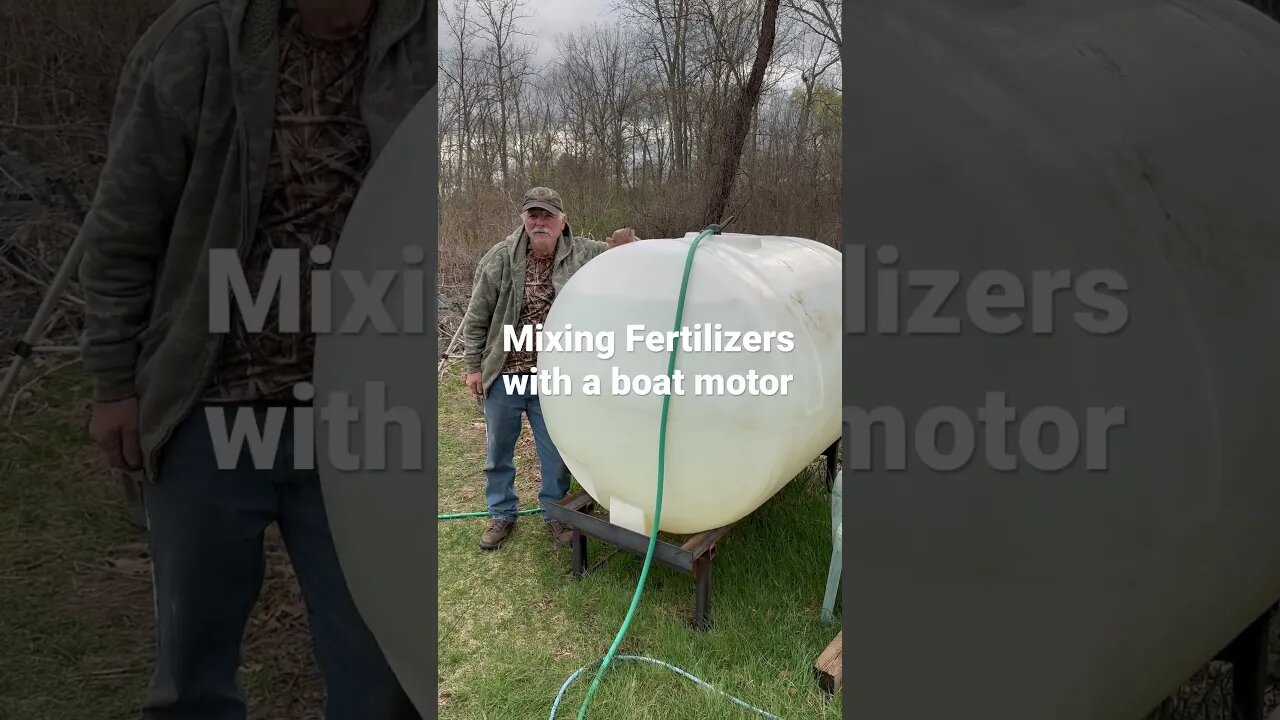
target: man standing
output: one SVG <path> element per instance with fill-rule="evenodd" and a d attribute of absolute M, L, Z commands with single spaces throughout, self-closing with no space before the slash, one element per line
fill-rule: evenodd
<path fill-rule="evenodd" d="M 570 476 L 546 429 L 538 398 L 531 384 L 525 393 L 509 393 L 499 377 L 504 374 L 527 374 L 537 364 L 534 351 L 504 351 L 503 328 L 509 325 L 515 329 L 544 323 L 556 294 L 580 267 L 606 249 L 637 240 L 632 229 L 617 229 L 606 242 L 575 236 L 569 226 L 560 195 L 547 187 L 534 187 L 525 194 L 521 207 L 522 226 L 489 250 L 478 263 L 470 303 L 463 320 L 467 386 L 484 400 L 487 448 L 485 469 L 487 505 L 491 517 L 478 545 L 486 551 L 501 547 L 516 526 L 518 498 L 514 488 L 514 448 L 522 430 L 521 416 L 526 414 L 534 436 L 541 478 L 540 506 L 544 509 L 563 498 L 569 489 Z M 544 523 L 553 541 L 562 546 L 570 545 L 572 531 L 557 520 Z"/>
<path fill-rule="evenodd" d="M 242 720 L 247 712 L 237 684 L 242 636 L 263 582 L 265 530 L 277 523 L 305 598 L 317 663 L 324 679 L 329 720 L 385 719 L 415 716 L 373 636 L 356 610 L 335 552 L 316 470 L 294 455 L 292 423 L 285 422 L 275 456 L 261 467 L 245 445 L 237 458 L 221 455 L 218 442 L 242 414 L 264 435 L 268 407 L 309 404 L 314 338 L 308 333 L 310 264 L 328 261 L 363 176 L 403 119 L 431 87 L 436 63 L 434 33 L 424 0 L 178 0 L 148 29 L 127 59 L 117 92 L 105 166 L 84 227 L 86 252 L 80 272 L 87 303 L 82 355 L 95 387 L 90 433 L 113 467 L 141 471 L 153 572 L 158 657 L 143 707 L 144 718 Z M 263 321 L 233 302 L 231 317 L 219 318 L 209 295 L 227 293 L 227 261 L 259 302 L 271 302 Z M 271 292 L 282 270 L 300 275 L 301 297 Z"/>

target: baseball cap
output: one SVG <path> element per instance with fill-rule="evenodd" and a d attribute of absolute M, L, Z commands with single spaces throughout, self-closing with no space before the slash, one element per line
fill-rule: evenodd
<path fill-rule="evenodd" d="M 533 187 L 526 192 L 522 201 L 521 209 L 522 213 L 533 207 L 538 207 L 555 213 L 564 214 L 563 202 L 559 194 L 550 188 L 542 187 Z"/>

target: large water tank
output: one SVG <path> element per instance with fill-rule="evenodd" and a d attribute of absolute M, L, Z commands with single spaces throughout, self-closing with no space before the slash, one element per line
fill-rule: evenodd
<path fill-rule="evenodd" d="M 845 5 L 848 241 L 867 246 L 866 297 L 876 297 L 881 245 L 894 245 L 904 321 L 924 305 L 928 315 L 962 320 L 958 334 L 877 333 L 874 309 L 866 332 L 848 337 L 847 364 L 859 381 L 845 414 L 854 433 L 860 410 L 897 407 L 912 427 L 932 408 L 959 407 L 978 430 L 972 462 L 948 471 L 924 463 L 916 437 L 904 471 L 886 468 L 887 445 L 877 438 L 870 468 L 846 465 L 845 676 L 851 718 L 1016 720 L 1139 720 L 1280 597 L 1280 485 L 1275 462 L 1280 420 L 1280 25 L 1237 0 L 868 0 Z M 1084 444 L 1073 465 L 1049 470 L 1018 426 L 1034 409 L 1053 405 L 1077 419 L 1083 444 L 1089 407 L 1126 409 L 1125 423 L 1107 436 L 1105 469 L 1089 469 Z M 1109 334 L 1090 324 L 1098 303 L 1078 282 L 1091 270 L 1114 271 L 1126 280 L 1126 322 Z M 1018 413 L 1003 441 L 1019 462 L 1011 469 L 990 452 L 978 412 L 993 391 Z M 980 327 L 972 290 L 989 269 L 1025 292 L 993 299 L 991 317 L 1018 319 Z M 958 272 L 944 305 L 927 302 L 928 286 L 907 290 L 907 273 L 924 269 Z M 1054 451 L 1055 434 L 1045 433 L 1044 450 Z"/>
<path fill-rule="evenodd" d="M 828 246 L 803 238 L 728 233 L 705 236 L 694 252 L 678 337 L 675 316 L 693 233 L 682 238 L 645 240 L 606 251 L 583 266 L 563 287 L 548 315 L 538 371 L 552 377 L 540 398 L 549 433 L 576 479 L 618 525 L 647 535 L 651 531 L 655 505 L 663 395 L 669 395 L 661 530 L 691 534 L 735 522 L 761 506 L 840 436 L 841 253 Z M 675 382 L 666 381 L 672 348 L 676 351 Z M 587 383 L 592 375 L 600 381 L 594 393 Z"/>

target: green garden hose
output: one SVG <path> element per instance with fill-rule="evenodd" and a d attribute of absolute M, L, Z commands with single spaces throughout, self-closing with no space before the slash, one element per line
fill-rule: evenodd
<path fill-rule="evenodd" d="M 579 720 L 585 718 L 588 706 L 598 687 L 631 623 L 639 603 L 651 564 L 656 545 L 661 516 L 665 469 L 665 455 L 668 415 L 671 393 L 664 394 L 658 437 L 658 465 L 656 498 L 652 530 L 643 568 L 628 612 L 616 636 L 590 686 L 578 715 Z M 694 254 L 702 239 L 711 234 L 720 232 L 722 225 L 712 225 L 700 232 L 691 243 L 687 255 L 677 304 L 674 330 L 679 333 L 683 321 L 684 307 Z M 673 377 L 679 343 L 674 343 L 670 354 L 667 375 Z"/>
<path fill-rule="evenodd" d="M 579 720 L 585 718 L 590 702 L 597 690 L 606 671 L 616 657 L 616 652 L 632 622 L 640 601 L 655 551 L 661 515 L 665 473 L 665 457 L 668 415 L 671 394 L 664 394 L 658 437 L 658 469 L 655 508 L 651 535 L 640 577 L 628 612 L 612 644 L 601 662 L 577 716 Z M 687 253 L 677 305 L 674 330 L 679 333 L 683 321 L 684 307 L 694 254 L 701 241 L 710 234 L 718 234 L 728 222 L 707 227 L 694 238 Z M 620 656 L 621 659 L 645 661 L 665 666 L 705 687 L 710 686 L 680 669 L 657 660 L 641 656 Z M 555 718 L 556 710 L 566 689 L 586 668 L 576 671 L 564 684 L 552 707 L 551 720 Z M 771 719 L 778 720 L 775 716 L 725 694 L 735 704 Z M 667 375 L 673 378 L 679 344 L 675 343 L 670 354 Z M 487 516 L 486 512 L 439 515 L 439 519 Z M 541 509 L 534 509 L 519 512 L 525 514 L 538 513 Z"/>

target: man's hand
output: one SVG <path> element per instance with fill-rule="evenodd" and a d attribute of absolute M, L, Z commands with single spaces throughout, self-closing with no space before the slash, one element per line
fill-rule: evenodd
<path fill-rule="evenodd" d="M 467 373 L 464 379 L 465 383 L 472 393 L 478 396 L 483 394 L 483 378 L 482 373 Z"/>
<path fill-rule="evenodd" d="M 637 239 L 633 230 L 629 228 L 622 228 L 614 231 L 606 242 L 610 248 L 636 241 Z"/>
<path fill-rule="evenodd" d="M 136 397 L 105 403 L 96 403 L 93 408 L 89 428 L 90 436 L 110 465 L 115 468 L 128 471 L 136 471 L 142 469 L 143 463 L 138 424 L 138 401 Z"/>

